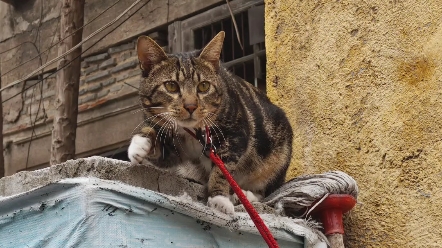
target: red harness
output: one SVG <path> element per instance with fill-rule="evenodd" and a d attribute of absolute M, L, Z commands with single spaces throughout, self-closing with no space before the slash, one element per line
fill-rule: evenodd
<path fill-rule="evenodd" d="M 205 136 L 206 140 L 206 146 L 209 145 L 210 150 L 210 154 L 209 156 L 213 163 L 217 165 L 222 172 L 225 177 L 243 205 L 257 228 L 263 238 L 267 244 L 269 248 L 277 248 L 279 247 L 276 241 L 270 231 L 265 224 L 258 213 L 254 208 L 242 191 L 225 166 L 221 159 L 216 153 L 212 143 L 212 140 L 210 134 L 210 129 L 206 126 L 206 132 Z M 194 133 L 185 127 L 184 130 L 196 139 L 198 139 Z"/>

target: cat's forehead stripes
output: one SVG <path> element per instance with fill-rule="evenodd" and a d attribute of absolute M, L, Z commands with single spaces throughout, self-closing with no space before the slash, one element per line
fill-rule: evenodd
<path fill-rule="evenodd" d="M 184 53 L 182 54 L 178 54 L 174 57 L 178 60 L 176 60 L 176 71 L 174 77 L 175 81 L 183 81 L 186 79 L 191 79 L 194 81 L 200 81 L 201 78 L 198 72 L 196 72 L 195 67 L 194 69 L 195 63 L 193 60 L 193 55 L 188 53 Z"/>

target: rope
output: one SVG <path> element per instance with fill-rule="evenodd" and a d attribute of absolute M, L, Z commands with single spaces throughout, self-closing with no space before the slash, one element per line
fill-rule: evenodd
<path fill-rule="evenodd" d="M 269 248 L 280 248 L 270 231 L 265 224 L 253 206 L 248 200 L 244 194 L 239 186 L 228 171 L 220 157 L 217 155 L 212 147 L 210 151 L 210 158 L 212 162 L 216 164 L 223 174 L 238 197 L 240 201 L 243 205 L 263 238 L 267 244 Z M 206 127 L 206 132 L 207 144 L 210 144 L 210 132 L 208 127 Z"/>
<path fill-rule="evenodd" d="M 215 154 L 212 149 L 210 153 L 210 158 L 218 167 L 222 172 L 232 188 L 245 208 L 263 238 L 269 247 L 270 248 L 277 248 L 279 247 L 276 241 L 271 233 L 257 212 L 244 194 L 239 186 L 228 171 L 219 156 Z"/>

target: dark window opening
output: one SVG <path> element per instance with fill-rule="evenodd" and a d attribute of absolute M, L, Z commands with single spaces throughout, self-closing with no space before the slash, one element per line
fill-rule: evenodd
<path fill-rule="evenodd" d="M 221 55 L 221 60 L 228 69 L 236 75 L 257 87 L 264 92 L 266 92 L 266 73 L 265 67 L 266 63 L 265 48 L 265 44 L 263 40 L 254 44 L 251 44 L 251 37 L 255 40 L 256 36 L 254 33 L 250 33 L 250 27 L 249 22 L 252 22 L 255 26 L 255 19 L 263 19 L 261 18 L 256 18 L 253 11 L 245 11 L 234 15 L 237 24 L 239 36 L 243 45 L 244 49 L 242 49 L 238 41 L 234 24 L 231 17 L 226 18 L 203 27 L 194 30 L 194 45 L 195 49 L 202 49 L 219 31 L 224 31 L 226 34 Z M 262 29 L 264 29 L 263 22 L 262 24 Z"/>

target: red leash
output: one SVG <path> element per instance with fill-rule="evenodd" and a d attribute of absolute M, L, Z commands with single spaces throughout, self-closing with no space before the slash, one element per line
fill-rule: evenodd
<path fill-rule="evenodd" d="M 220 157 L 216 154 L 212 146 L 210 149 L 210 158 L 218 167 L 222 172 L 232 188 L 245 208 L 258 230 L 263 238 L 267 244 L 269 248 L 279 248 L 277 243 L 270 231 L 265 224 L 257 212 L 244 194 L 239 186 L 228 171 L 225 166 Z M 207 144 L 211 144 L 210 133 L 209 129 L 210 128 L 206 127 L 206 138 Z"/>

